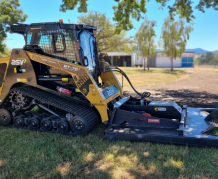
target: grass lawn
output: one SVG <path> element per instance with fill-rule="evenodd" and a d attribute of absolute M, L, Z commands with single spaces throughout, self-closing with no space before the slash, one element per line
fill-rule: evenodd
<path fill-rule="evenodd" d="M 83 137 L 73 137 L 56 134 L 37 132 L 33 131 L 0 127 L 0 133 L 1 137 L 0 144 L 0 178 L 94 178 L 152 178 L 217 178 L 218 174 L 218 150 L 214 148 L 200 148 L 181 146 L 166 145 L 146 143 L 116 142 L 110 142 L 105 139 L 103 132 L 105 128 L 100 124 L 96 129 L 87 136 Z"/>
<path fill-rule="evenodd" d="M 144 71 L 142 67 L 141 68 L 135 67 L 120 67 L 127 75 L 132 83 L 134 87 L 147 86 L 156 85 L 160 84 L 169 83 L 184 79 L 189 77 L 190 76 L 189 74 L 186 70 L 180 69 L 176 69 L 171 73 L 170 69 L 150 68 L 152 69 Z M 130 86 L 126 79 L 124 77 L 123 80 L 123 86 L 126 87 L 130 87 Z M 122 84 L 122 76 L 119 74 L 121 73 L 116 72 L 117 77 L 121 84 Z"/>
<path fill-rule="evenodd" d="M 120 178 L 159 178 L 218 178 L 218 149 L 212 148 L 203 148 L 145 143 L 117 142 L 110 142 L 104 138 L 104 132 L 105 128 L 103 124 L 100 124 L 88 135 L 84 137 L 74 137 L 57 134 L 46 133 L 14 128 L 0 127 L 0 178 L 42 178 L 91 178 L 95 179 Z M 154 84 L 170 82 L 177 80 L 190 75 L 190 73 L 209 72 L 217 73 L 218 69 L 197 68 L 191 69 L 175 69 L 176 74 L 171 74 L 167 69 L 153 69 L 149 72 L 145 72 L 141 69 L 135 68 L 127 68 L 121 68 L 127 73 L 135 86 L 148 85 L 148 81 L 158 80 Z M 140 79 L 144 79 L 145 82 L 139 83 Z M 139 81 L 133 80 L 140 77 Z"/>

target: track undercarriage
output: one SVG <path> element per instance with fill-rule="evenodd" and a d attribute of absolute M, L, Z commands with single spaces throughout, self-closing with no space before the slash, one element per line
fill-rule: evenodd
<path fill-rule="evenodd" d="M 100 122 L 99 117 L 95 111 L 84 103 L 84 104 L 80 101 L 69 99 L 67 99 L 31 86 L 23 86 L 25 87 L 16 88 L 12 89 L 9 93 L 1 107 L 0 124 L 4 126 L 11 126 L 19 128 L 27 128 L 32 130 L 36 130 L 50 132 L 54 132 L 61 133 L 69 135 L 84 135 L 91 131 L 96 125 Z M 40 114 L 35 113 L 31 111 L 35 106 L 37 106 L 45 111 L 44 113 Z M 60 115 L 54 111 L 59 111 Z"/>

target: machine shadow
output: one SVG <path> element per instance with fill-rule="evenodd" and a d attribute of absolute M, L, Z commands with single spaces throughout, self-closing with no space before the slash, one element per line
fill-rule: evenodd
<path fill-rule="evenodd" d="M 154 88 L 155 92 L 148 98 L 146 98 L 147 100 L 152 101 L 174 101 L 181 106 L 183 105 L 187 105 L 189 107 L 193 107 L 212 108 L 218 108 L 218 95 L 216 94 L 209 93 L 205 91 L 199 92 L 194 91 L 186 89 L 176 90 L 160 90 L 162 89 L 156 90 Z M 139 96 L 133 92 L 125 91 L 124 92 L 124 96 L 128 97 L 129 96 L 138 97 L 139 99 Z"/>

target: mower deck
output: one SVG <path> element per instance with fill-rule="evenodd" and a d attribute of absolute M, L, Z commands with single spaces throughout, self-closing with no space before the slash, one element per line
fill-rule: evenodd
<path fill-rule="evenodd" d="M 215 120 L 218 116 L 218 110 L 215 108 L 201 108 L 186 107 L 177 110 L 181 112 L 181 118 L 177 122 L 177 126 L 174 122 L 173 118 L 172 121 L 173 125 L 166 119 L 159 118 L 159 123 L 148 124 L 150 116 L 143 119 L 144 124 L 139 121 L 138 120 L 135 124 L 131 123 L 132 115 L 135 114 L 131 111 L 123 111 L 117 108 L 116 110 L 113 121 L 109 127 L 105 130 L 105 134 L 106 138 L 112 141 L 120 140 L 133 141 L 139 141 L 159 143 L 164 143 L 180 145 L 199 146 L 214 147 L 218 147 L 218 135 L 208 134 L 213 128 L 215 124 Z M 124 123 L 120 123 L 119 126 L 117 121 L 122 118 L 121 112 L 125 114 L 127 118 Z M 134 108 L 138 105 L 129 106 L 126 108 Z M 142 119 L 138 116 L 141 114 L 137 114 L 136 118 Z M 203 111 L 211 112 L 209 115 Z M 144 106 L 145 110 L 149 106 Z M 142 108 L 142 105 L 137 107 Z M 128 120 L 128 115 L 130 117 Z M 126 114 L 129 113 L 129 115 Z"/>

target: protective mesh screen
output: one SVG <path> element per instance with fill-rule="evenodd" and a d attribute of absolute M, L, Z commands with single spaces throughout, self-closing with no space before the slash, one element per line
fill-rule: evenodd
<path fill-rule="evenodd" d="M 53 37 L 54 43 L 56 50 L 57 51 L 61 52 L 60 51 L 62 52 L 64 49 L 64 44 L 63 40 L 65 40 L 62 38 L 64 37 L 59 34 L 54 34 Z"/>
<path fill-rule="evenodd" d="M 75 30 L 74 30 L 58 29 L 60 30 L 55 30 L 41 31 L 35 36 L 33 44 L 33 48 L 39 53 L 62 60 L 68 61 L 73 63 L 78 61 L 77 57 L 76 40 L 76 35 Z M 61 33 L 64 35 L 63 36 L 59 34 Z M 64 47 L 66 46 L 66 48 L 64 51 Z M 64 42 L 65 40 L 65 44 Z"/>

